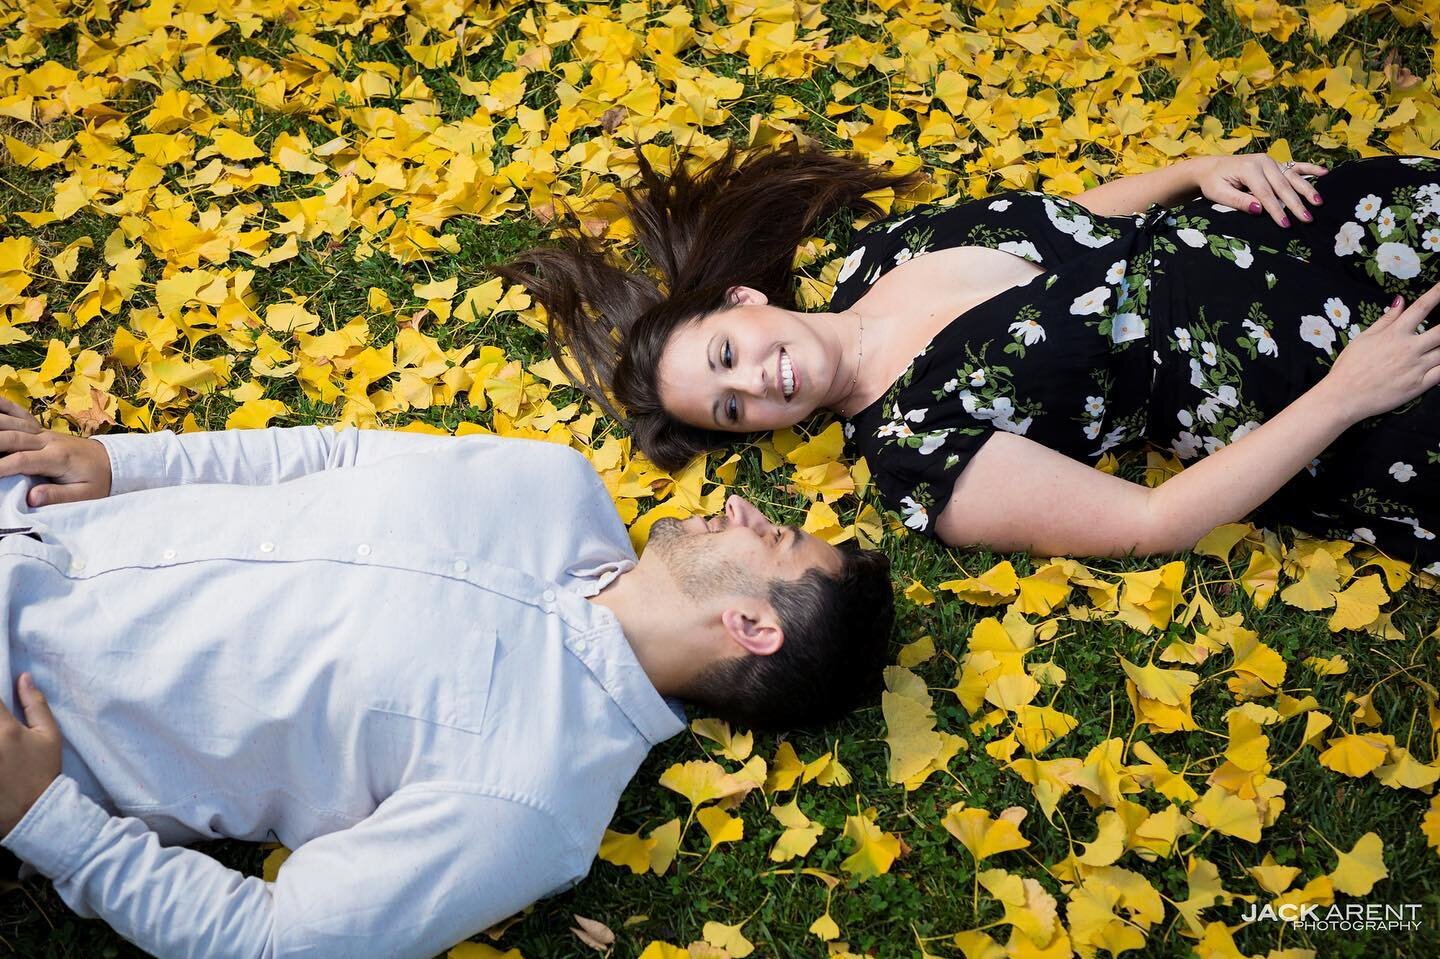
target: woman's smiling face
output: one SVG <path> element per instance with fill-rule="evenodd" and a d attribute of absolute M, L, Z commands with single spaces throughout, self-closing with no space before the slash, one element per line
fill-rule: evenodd
<path fill-rule="evenodd" d="M 832 348 L 806 316 L 769 305 L 761 293 L 737 287 L 738 304 L 676 329 L 666 343 L 659 366 L 659 383 L 663 405 L 672 416 L 692 426 L 734 432 L 755 432 L 782 428 L 802 421 L 818 410 L 830 389 L 837 364 Z"/>

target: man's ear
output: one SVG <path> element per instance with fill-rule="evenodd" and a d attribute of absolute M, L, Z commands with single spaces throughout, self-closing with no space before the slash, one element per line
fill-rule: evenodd
<path fill-rule="evenodd" d="M 769 300 L 763 292 L 744 286 L 731 286 L 727 292 L 727 298 L 732 305 L 765 305 Z"/>
<path fill-rule="evenodd" d="M 767 601 L 757 600 L 751 604 L 730 606 L 721 613 L 721 623 L 727 636 L 750 653 L 757 655 L 772 655 L 783 645 L 784 635 L 775 611 Z"/>

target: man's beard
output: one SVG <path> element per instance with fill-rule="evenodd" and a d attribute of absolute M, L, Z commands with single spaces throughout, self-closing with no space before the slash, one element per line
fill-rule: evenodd
<path fill-rule="evenodd" d="M 646 550 L 655 550 L 686 598 L 694 603 L 719 595 L 764 595 L 759 580 L 732 561 L 714 558 L 714 545 L 710 533 L 688 534 L 679 520 L 669 517 L 656 521 L 651 530 Z"/>

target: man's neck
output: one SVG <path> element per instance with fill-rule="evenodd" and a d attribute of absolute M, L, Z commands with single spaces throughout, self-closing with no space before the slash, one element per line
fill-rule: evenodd
<path fill-rule="evenodd" d="M 695 612 L 676 610 L 669 603 L 656 598 L 671 595 L 670 589 L 656 587 L 637 566 L 613 579 L 600 593 L 590 597 L 591 601 L 610 609 L 615 615 L 637 660 L 658 692 L 664 697 L 679 697 L 692 678 L 708 663 L 699 661 L 697 648 L 685 641 L 685 636 L 698 633 L 699 623 L 689 621 Z"/>

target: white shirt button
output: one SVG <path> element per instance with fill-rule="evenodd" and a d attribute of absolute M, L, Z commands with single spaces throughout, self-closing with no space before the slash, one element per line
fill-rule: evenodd
<path fill-rule="evenodd" d="M 268 553 L 273 552 L 275 548 L 274 543 L 267 541 L 260 544 L 259 548 L 261 552 Z"/>
<path fill-rule="evenodd" d="M 575 651 L 582 654 L 587 651 L 588 645 L 586 640 L 581 639 L 575 641 L 574 646 Z"/>
<path fill-rule="evenodd" d="M 556 594 L 554 590 L 548 588 L 543 591 L 542 596 L 543 600 L 547 603 L 553 603 L 556 599 Z"/>
<path fill-rule="evenodd" d="M 371 551 L 371 547 L 367 544 L 361 544 L 357 546 L 356 551 L 361 557 L 370 555 Z"/>
<path fill-rule="evenodd" d="M 453 565 L 454 572 L 463 573 L 467 571 L 469 567 L 467 562 L 463 560 L 456 560 Z"/>
<path fill-rule="evenodd" d="M 80 559 L 76 559 L 72 561 L 70 568 L 71 571 L 77 573 L 82 571 L 85 569 L 86 565 L 84 561 Z"/>
<path fill-rule="evenodd" d="M 176 551 L 172 549 L 166 549 L 162 554 L 163 559 L 167 560 L 173 560 L 176 556 Z"/>

